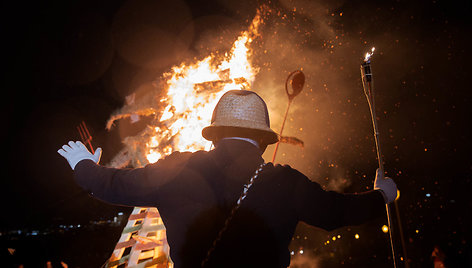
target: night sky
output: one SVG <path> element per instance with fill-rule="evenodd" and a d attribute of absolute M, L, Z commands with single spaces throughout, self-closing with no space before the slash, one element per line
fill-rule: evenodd
<path fill-rule="evenodd" d="M 3 66 L 1 86 L 4 98 L 2 107 L 3 123 L 4 165 L 7 171 L 2 177 L 5 186 L 1 199 L 4 208 L 0 227 L 2 231 L 21 228 L 42 228 L 63 223 L 72 224 L 113 217 L 119 210 L 129 213 L 130 209 L 105 204 L 91 198 L 74 183 L 69 164 L 55 152 L 64 144 L 80 138 L 76 126 L 85 121 L 93 137 L 93 144 L 104 149 L 101 162 L 107 164 L 122 147 L 121 138 L 138 134 L 145 126 L 146 119 L 137 123 L 121 122 L 109 131 L 104 128 L 110 115 L 125 105 L 125 97 L 135 92 L 139 94 L 161 89 L 152 86 L 172 66 L 201 59 L 212 52 L 228 50 L 240 32 L 246 29 L 261 3 L 265 3 L 272 10 L 261 27 L 261 37 L 254 42 L 253 64 L 261 69 L 252 87 L 268 102 L 274 130 L 278 131 L 287 103 L 283 87 L 287 74 L 301 68 L 307 77 L 304 92 L 294 100 L 283 135 L 298 137 L 305 142 L 305 149 L 285 144 L 280 146 L 277 162 L 291 165 L 327 189 L 349 192 L 358 192 L 371 189 L 377 163 L 369 111 L 360 80 L 359 66 L 366 52 L 375 45 L 376 49 L 372 62 L 381 141 L 387 174 L 396 181 L 401 193 L 398 203 L 411 267 L 432 267 L 431 252 L 436 245 L 444 251 L 450 268 L 472 265 L 471 228 L 472 224 L 470 191 L 472 178 L 470 110 L 472 103 L 469 79 L 471 1 L 277 1 L 246 4 L 235 1 L 114 1 L 10 2 L 1 4 Z M 389 254 L 389 237 L 380 231 L 384 218 L 361 226 L 326 232 L 301 224 L 291 248 L 297 253 L 301 248 L 311 252 L 296 260 L 317 263 L 321 266 L 372 267 L 379 264 L 391 265 L 391 260 L 373 261 Z M 338 233 L 343 235 L 335 245 L 326 246 L 325 242 Z M 395 241 L 399 256 L 401 251 L 399 233 L 395 232 Z M 273 148 L 269 147 L 264 157 L 270 162 Z M 361 240 L 352 239 L 354 233 L 360 233 Z"/>

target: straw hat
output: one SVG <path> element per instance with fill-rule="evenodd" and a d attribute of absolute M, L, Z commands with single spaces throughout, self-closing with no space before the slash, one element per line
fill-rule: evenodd
<path fill-rule="evenodd" d="M 262 98 L 253 91 L 241 90 L 232 90 L 227 92 L 221 97 L 214 110 L 210 126 L 206 127 L 201 131 L 204 138 L 211 141 L 215 141 L 223 131 L 230 129 L 231 130 L 248 130 L 252 132 L 262 139 L 265 144 L 272 144 L 278 142 L 278 135 L 270 127 L 270 121 L 267 107 Z"/>

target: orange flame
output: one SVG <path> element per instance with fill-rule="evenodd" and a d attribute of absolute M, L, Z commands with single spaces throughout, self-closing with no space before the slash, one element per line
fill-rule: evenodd
<path fill-rule="evenodd" d="M 218 61 L 215 55 L 210 55 L 194 64 L 190 65 L 181 64 L 180 66 L 174 66 L 169 73 L 165 73 L 163 77 L 166 78 L 167 94 L 159 100 L 163 108 L 159 115 L 157 126 L 152 127 L 152 132 L 146 144 L 145 157 L 150 164 L 175 151 L 193 151 L 209 149 L 212 144 L 201 137 L 201 129 L 209 124 L 214 107 L 221 96 L 230 89 L 245 89 L 249 90 L 258 72 L 257 68 L 253 67 L 250 60 L 252 54 L 250 46 L 254 39 L 258 36 L 258 28 L 262 21 L 260 10 L 259 9 L 248 30 L 243 32 L 234 43 L 229 53 L 225 53 L 223 59 Z"/>

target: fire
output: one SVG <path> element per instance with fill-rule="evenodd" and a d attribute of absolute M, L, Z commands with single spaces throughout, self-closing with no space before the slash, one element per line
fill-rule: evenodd
<path fill-rule="evenodd" d="M 371 52 L 367 52 L 364 59 L 365 62 L 369 61 L 373 54 L 375 50 L 375 47 L 372 47 Z"/>
<path fill-rule="evenodd" d="M 169 73 L 162 75 L 166 82 L 167 94 L 159 100 L 160 106 L 165 108 L 159 113 L 157 124 L 151 128 L 150 138 L 146 143 L 145 155 L 148 162 L 153 163 L 174 151 L 193 151 L 209 149 L 211 144 L 201 137 L 201 131 L 210 121 L 213 110 L 219 98 L 226 92 L 233 89 L 250 89 L 253 82 L 258 72 L 257 68 L 253 67 L 250 60 L 252 55 L 250 45 L 258 35 L 258 29 L 262 19 L 259 11 L 248 30 L 243 32 L 234 43 L 229 53 L 225 53 L 220 61 L 213 54 L 191 65 L 174 66 Z"/>

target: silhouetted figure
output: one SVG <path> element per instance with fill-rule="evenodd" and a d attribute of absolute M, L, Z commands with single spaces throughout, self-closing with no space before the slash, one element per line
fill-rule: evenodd
<path fill-rule="evenodd" d="M 204 267 L 288 267 L 290 262 L 289 244 L 299 221 L 328 230 L 348 225 L 356 225 L 384 214 L 385 202 L 391 202 L 396 198 L 397 190 L 395 183 L 378 172 L 373 191 L 356 194 L 344 194 L 323 190 L 319 184 L 311 181 L 303 174 L 289 166 L 266 164 L 261 156 L 268 145 L 278 142 L 278 135 L 270 129 L 269 115 L 265 102 L 254 92 L 242 90 L 232 90 L 223 95 L 214 110 L 211 125 L 203 129 L 202 136 L 215 144 L 215 149 L 210 151 L 186 152 L 175 152 L 153 164 L 134 169 L 116 169 L 98 165 L 101 149 L 91 154 L 81 142 L 70 142 L 58 151 L 69 163 L 74 171 L 76 182 L 95 197 L 116 204 L 143 207 L 157 207 L 166 227 L 171 257 L 176 267 L 200 267 L 203 261 Z"/>

